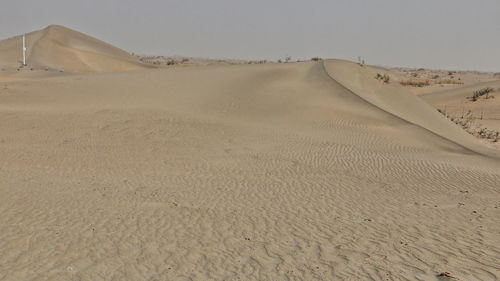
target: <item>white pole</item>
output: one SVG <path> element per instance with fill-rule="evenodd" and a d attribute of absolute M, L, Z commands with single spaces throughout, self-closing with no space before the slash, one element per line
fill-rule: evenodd
<path fill-rule="evenodd" d="M 25 36 L 23 33 L 23 66 L 26 66 L 26 49 L 27 51 L 25 44 Z"/>

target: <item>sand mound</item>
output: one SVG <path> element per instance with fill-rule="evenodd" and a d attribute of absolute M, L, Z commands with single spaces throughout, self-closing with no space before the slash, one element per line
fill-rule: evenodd
<path fill-rule="evenodd" d="M 53 70 L 75 73 L 87 73 L 124 71 L 142 69 L 150 66 L 142 63 L 135 57 L 124 51 L 111 45 L 81 33 L 62 26 L 52 25 L 44 29 L 26 34 L 27 50 L 27 68 L 43 69 L 47 68 Z M 22 62 L 22 55 L 21 51 L 22 41 L 21 36 L 11 38 L 0 41 L 0 66 L 3 68 L 18 68 Z"/>
<path fill-rule="evenodd" d="M 179 68 L 61 77 L 9 83 L 7 89 L 0 88 L 0 233 L 0 280 L 439 280 L 437 276 L 445 272 L 462 280 L 496 280 L 500 278 L 498 265 L 500 221 L 498 210 L 500 162 L 468 136 L 459 131 L 427 105 L 405 91 L 377 84 L 372 69 L 341 61 Z"/>
<path fill-rule="evenodd" d="M 410 123 L 417 125 L 470 150 L 487 155 L 493 155 L 500 157 L 500 153 L 485 148 L 479 141 L 459 127 L 454 125 L 433 107 L 426 103 L 420 98 L 411 94 L 407 89 L 396 84 L 385 84 L 374 78 L 377 73 L 384 73 L 388 71 L 372 67 L 361 67 L 355 63 L 339 60 L 330 60 L 325 63 L 325 69 L 332 78 L 369 103 Z M 458 96 L 465 100 L 465 93 L 472 94 L 471 89 L 480 87 L 476 85 L 462 89 L 451 90 L 452 93 L 444 93 L 429 95 L 429 97 Z M 498 81 L 485 83 L 485 85 L 498 85 Z"/>

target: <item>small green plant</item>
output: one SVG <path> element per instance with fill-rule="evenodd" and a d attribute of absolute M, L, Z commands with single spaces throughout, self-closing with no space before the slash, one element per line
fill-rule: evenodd
<path fill-rule="evenodd" d="M 388 84 L 389 83 L 390 79 L 389 75 L 385 74 L 381 75 L 383 74 L 377 73 L 375 77 L 375 79 L 379 80 L 386 84 Z"/>

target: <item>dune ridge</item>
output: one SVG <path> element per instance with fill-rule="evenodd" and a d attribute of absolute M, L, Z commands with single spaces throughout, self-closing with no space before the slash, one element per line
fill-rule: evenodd
<path fill-rule="evenodd" d="M 493 151 L 483 147 L 430 109 L 428 105 L 414 100 L 408 92 L 381 85 L 371 76 L 374 69 L 347 62 L 334 60 L 321 62 L 158 69 L 60 77 L 12 82 L 0 94 L 0 212 L 0 280 L 405 280 L 440 280 L 439 273 L 450 272 L 462 280 L 495 280 L 500 278 L 497 258 L 500 254 L 498 202 L 500 175 L 500 163 Z"/>
<path fill-rule="evenodd" d="M 73 73 L 86 73 L 109 72 L 136 70 L 153 67 L 139 61 L 139 59 L 124 51 L 107 43 L 71 29 L 58 25 L 51 25 L 43 29 L 26 34 L 27 48 L 27 58 L 28 68 L 43 69 L 48 69 Z M 5 68 L 19 68 L 21 65 L 21 35 L 0 41 L 0 65 Z"/>
<path fill-rule="evenodd" d="M 420 126 L 434 133 L 467 149 L 488 157 L 494 157 L 500 159 L 500 154 L 497 150 L 488 149 L 472 136 L 459 127 L 454 125 L 433 107 L 426 103 L 420 98 L 411 94 L 403 87 L 397 85 L 380 83 L 374 79 L 376 73 L 380 72 L 379 68 L 367 67 L 361 67 L 356 63 L 340 60 L 329 60 L 324 62 L 325 72 L 336 82 L 344 86 L 354 94 L 358 96 L 377 107 L 402 119 L 412 124 Z M 451 90 L 445 92 L 452 92 L 455 97 L 459 92 L 465 100 L 466 94 L 470 95 L 472 89 L 480 88 L 482 84 Z M 434 101 L 444 95 L 451 95 L 444 93 L 436 93 L 431 95 L 426 99 Z M 483 83 L 485 85 L 497 85 L 499 81 Z"/>

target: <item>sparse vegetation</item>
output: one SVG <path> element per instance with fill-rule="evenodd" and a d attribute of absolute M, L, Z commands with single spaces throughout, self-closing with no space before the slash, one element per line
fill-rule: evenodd
<path fill-rule="evenodd" d="M 429 86 L 430 84 L 429 80 L 403 80 L 405 81 L 400 81 L 400 84 L 404 86 L 420 87 Z"/>
<path fill-rule="evenodd" d="M 260 60 L 256 61 L 248 61 L 247 64 L 263 64 L 267 63 L 267 60 Z"/>
<path fill-rule="evenodd" d="M 223 64 L 227 65 L 244 64 L 257 64 L 266 63 L 266 60 L 252 61 L 248 60 L 228 59 L 219 59 L 199 58 L 195 58 L 175 56 L 170 57 L 168 56 L 143 56 L 135 54 L 135 55 L 141 62 L 153 65 L 160 66 L 190 65 L 200 65 Z"/>
<path fill-rule="evenodd" d="M 404 86 L 417 87 L 422 87 L 434 85 L 460 85 L 464 84 L 460 79 L 456 80 L 450 79 L 438 79 L 442 76 L 436 75 L 431 76 L 430 80 L 428 79 L 422 79 L 425 77 L 423 77 L 419 79 L 418 78 L 422 76 L 417 73 L 411 73 L 411 76 L 417 79 L 413 79 L 405 80 L 400 81 L 400 84 Z"/>
<path fill-rule="evenodd" d="M 323 59 L 318 57 L 314 57 L 310 59 L 312 60 L 310 61 L 320 61 Z"/>
<path fill-rule="evenodd" d="M 474 134 L 480 138 L 491 140 L 493 142 L 498 142 L 500 139 L 500 132 L 499 132 L 495 130 L 490 130 L 486 128 L 482 127 L 483 128 L 479 128 Z"/>
<path fill-rule="evenodd" d="M 489 93 L 494 91 L 494 89 L 490 87 L 487 87 L 474 91 L 472 96 L 466 98 L 474 102 L 478 100 L 478 98 L 485 95 L 485 99 L 488 99 L 489 97 Z"/>
<path fill-rule="evenodd" d="M 375 79 L 379 80 L 386 84 L 388 84 L 390 80 L 390 78 L 387 74 L 383 74 L 383 75 L 379 73 L 377 73 L 375 77 Z"/>
<path fill-rule="evenodd" d="M 472 111 L 468 110 L 463 116 L 456 118 L 457 117 L 452 117 L 446 114 L 446 111 L 437 108 L 438 111 L 463 129 L 470 134 L 482 139 L 486 139 L 492 142 L 496 142 L 500 141 L 500 132 L 495 130 L 491 130 L 485 127 L 482 127 L 479 125 L 474 126 L 475 120 L 476 119 L 473 115 Z"/>
<path fill-rule="evenodd" d="M 163 59 L 166 59 L 162 56 L 137 56 L 141 62 L 155 65 L 159 65 Z"/>
<path fill-rule="evenodd" d="M 459 85 L 464 84 L 463 82 L 449 79 L 443 79 L 445 80 L 441 80 L 433 81 L 434 84 L 442 85 L 445 84 L 455 84 Z"/>

